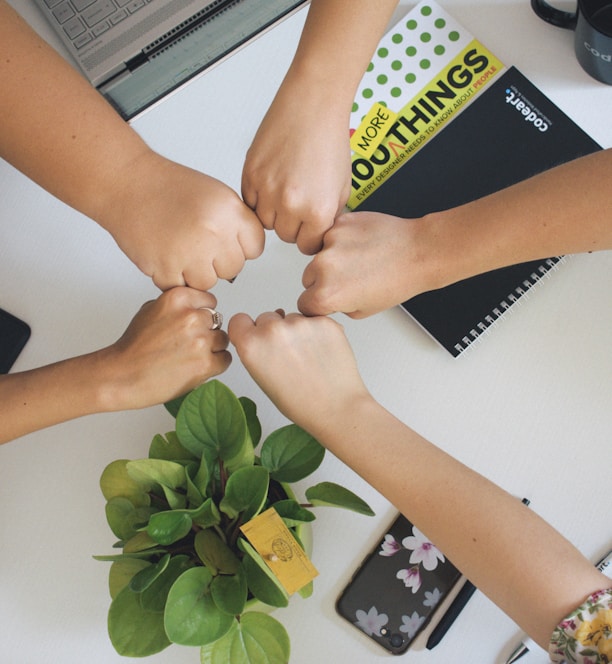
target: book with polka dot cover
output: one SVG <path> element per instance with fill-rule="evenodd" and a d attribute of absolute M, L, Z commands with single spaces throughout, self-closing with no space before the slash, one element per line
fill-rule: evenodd
<path fill-rule="evenodd" d="M 354 102 L 350 120 L 352 159 L 352 188 L 348 207 L 353 208 L 361 203 L 391 174 L 425 145 L 496 79 L 505 67 L 484 45 L 435 2 L 424 0 L 399 21 L 381 40 L 363 77 Z M 381 107 L 392 116 L 393 124 L 389 132 L 384 133 L 367 118 L 367 114 L 375 106 Z M 371 154 L 374 147 L 377 154 Z"/>
<path fill-rule="evenodd" d="M 347 206 L 352 209 L 376 211 L 406 218 L 417 218 L 436 211 L 452 208 L 509 186 L 552 167 L 601 148 L 515 67 L 506 67 L 484 46 L 434 2 L 423 0 L 383 37 L 356 95 L 351 118 L 352 192 Z M 458 357 L 537 284 L 561 263 L 564 257 L 557 256 L 501 268 L 410 299 L 400 307 L 454 357 Z"/>

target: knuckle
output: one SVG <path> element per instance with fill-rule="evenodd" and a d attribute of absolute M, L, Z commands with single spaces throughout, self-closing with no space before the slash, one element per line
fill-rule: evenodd
<path fill-rule="evenodd" d="M 182 324 L 182 333 L 189 336 L 194 336 L 194 341 L 195 343 L 207 341 L 205 335 L 194 334 L 194 332 L 199 332 L 202 326 L 201 319 L 196 309 L 186 309 L 183 315 Z"/>
<path fill-rule="evenodd" d="M 180 306 L 185 302 L 186 298 L 186 288 L 182 286 L 176 286 L 164 292 L 162 296 L 171 308 L 176 308 Z"/>

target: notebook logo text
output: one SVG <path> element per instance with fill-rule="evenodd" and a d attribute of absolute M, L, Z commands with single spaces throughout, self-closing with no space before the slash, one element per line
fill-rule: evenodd
<path fill-rule="evenodd" d="M 542 113 L 532 104 L 513 86 L 505 90 L 505 102 L 515 108 L 517 112 L 520 112 L 524 120 L 531 123 L 541 132 L 546 132 L 551 124 L 547 117 Z"/>

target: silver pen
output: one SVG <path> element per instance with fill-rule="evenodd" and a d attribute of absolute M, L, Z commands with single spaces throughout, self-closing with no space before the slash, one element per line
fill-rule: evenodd
<path fill-rule="evenodd" d="M 514 650 L 504 664 L 512 664 L 516 662 L 532 648 L 538 645 L 532 640 L 527 638 L 520 643 L 518 647 Z M 608 576 L 610 576 L 612 569 L 612 549 L 596 564 L 597 569 Z"/>
<path fill-rule="evenodd" d="M 517 648 L 513 651 L 507 660 L 505 664 L 512 664 L 517 661 L 528 652 L 535 647 L 538 647 L 536 643 L 530 638 L 526 638 L 525 640 L 521 642 Z"/>

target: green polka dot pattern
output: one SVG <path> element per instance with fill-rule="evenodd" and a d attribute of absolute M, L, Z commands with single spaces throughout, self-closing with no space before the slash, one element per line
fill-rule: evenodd
<path fill-rule="evenodd" d="M 391 29 L 382 39 L 362 80 L 352 109 L 351 128 L 357 127 L 374 102 L 379 102 L 397 112 L 407 103 L 441 70 L 459 53 L 465 48 L 473 38 L 461 25 L 434 2 L 423 0 Z"/>

